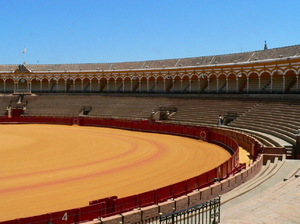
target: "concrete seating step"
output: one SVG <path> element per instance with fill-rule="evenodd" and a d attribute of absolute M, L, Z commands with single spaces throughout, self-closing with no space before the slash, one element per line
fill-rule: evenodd
<path fill-rule="evenodd" d="M 231 193 L 229 192 L 222 197 L 222 204 L 224 204 L 246 193 L 260 185 L 267 180 L 276 174 L 285 162 L 285 158 L 284 156 L 282 161 L 278 161 L 278 157 L 276 157 L 274 161 L 274 163 L 266 163 L 267 167 L 256 177 L 237 188 L 233 191 Z"/>

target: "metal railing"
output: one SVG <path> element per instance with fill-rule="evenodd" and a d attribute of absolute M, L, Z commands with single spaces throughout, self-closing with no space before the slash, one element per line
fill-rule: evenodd
<path fill-rule="evenodd" d="M 181 224 L 215 224 L 220 223 L 220 197 L 217 198 L 202 204 L 183 210 L 179 211 L 169 214 L 160 216 L 159 221 L 160 224 L 168 224 L 172 223 Z"/>

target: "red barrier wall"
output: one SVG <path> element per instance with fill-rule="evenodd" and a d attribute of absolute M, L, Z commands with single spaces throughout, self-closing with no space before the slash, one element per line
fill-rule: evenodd
<path fill-rule="evenodd" d="M 207 172 L 200 175 L 178 183 L 147 192 L 123 198 L 111 197 L 92 201 L 85 207 L 52 213 L 31 217 L 2 222 L 0 224 L 23 224 L 27 223 L 44 224 L 51 222 L 56 224 L 61 223 L 66 224 L 92 220 L 98 217 L 106 217 L 135 209 L 133 208 L 143 207 L 163 202 L 171 198 L 175 198 L 189 193 L 194 190 L 208 186 L 214 183 L 216 178 L 221 179 L 227 177 L 239 164 L 239 145 L 232 139 L 219 133 L 215 133 L 206 128 L 173 124 L 157 123 L 150 124 L 145 121 L 136 121 L 124 120 L 87 118 L 77 117 L 16 117 L 10 118 L 4 117 L 0 117 L 0 123 L 18 124 L 25 123 L 60 124 L 70 125 L 93 126 L 114 127 L 132 130 L 172 134 L 206 140 L 206 141 L 219 144 L 230 150 L 233 154 L 231 158 L 219 166 Z"/>

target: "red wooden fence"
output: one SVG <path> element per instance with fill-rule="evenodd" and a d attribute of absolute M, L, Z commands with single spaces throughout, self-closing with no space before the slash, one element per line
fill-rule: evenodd
<path fill-rule="evenodd" d="M 40 224 L 53 223 L 57 224 L 61 223 L 65 224 L 82 222 L 92 220 L 99 217 L 105 217 L 131 210 L 135 208 L 143 207 L 155 204 L 190 193 L 191 191 L 208 186 L 215 182 L 216 178 L 220 179 L 225 178 L 239 165 L 239 146 L 234 140 L 224 135 L 212 132 L 207 128 L 174 124 L 154 123 L 152 124 L 147 121 L 137 121 L 93 118 L 69 117 L 16 117 L 10 118 L 4 117 L 0 117 L 0 123 L 18 124 L 25 123 L 65 124 L 66 125 L 97 126 L 121 128 L 131 130 L 171 134 L 195 138 L 222 145 L 232 151 L 232 157 L 222 164 L 211 170 L 198 176 L 164 187 L 139 194 L 123 198 L 117 198 L 117 196 L 91 201 L 88 206 L 36 216 L 0 222 L 0 224 L 25 224 L 29 223 Z"/>

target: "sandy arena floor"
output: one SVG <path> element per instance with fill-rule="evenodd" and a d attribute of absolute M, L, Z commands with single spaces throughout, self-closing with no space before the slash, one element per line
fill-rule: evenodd
<path fill-rule="evenodd" d="M 52 125 L 0 125 L 0 216 L 0 221 L 86 206 L 89 201 L 115 195 L 121 197 L 135 194 L 155 189 L 193 177 L 209 170 L 215 167 L 228 159 L 230 155 L 227 151 L 218 146 L 201 141 L 177 136 L 127 131 L 107 128 Z"/>

